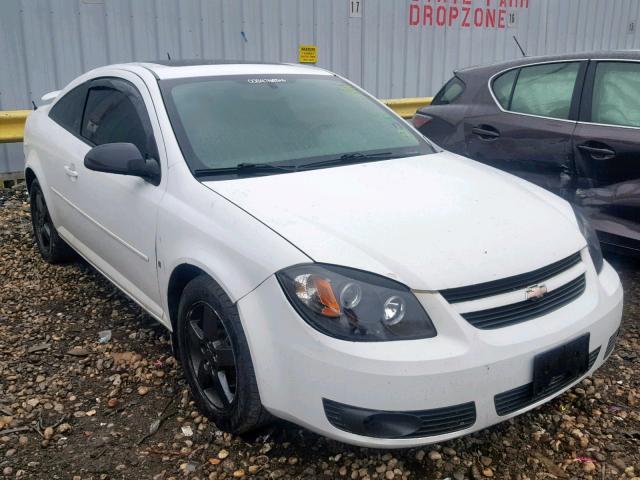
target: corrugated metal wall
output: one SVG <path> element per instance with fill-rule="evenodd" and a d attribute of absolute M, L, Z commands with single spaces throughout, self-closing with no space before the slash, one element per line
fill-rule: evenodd
<path fill-rule="evenodd" d="M 488 0 L 362 0 L 362 18 L 349 18 L 350 0 L 1 0 L 0 5 L 0 110 L 28 108 L 32 99 L 37 101 L 46 92 L 60 88 L 80 73 L 97 66 L 117 62 L 166 58 L 167 52 L 174 58 L 217 58 L 296 62 L 298 44 L 318 45 L 319 65 L 343 74 L 381 98 L 433 95 L 455 68 L 517 57 L 519 53 L 511 35 L 516 35 L 529 55 L 594 49 L 640 48 L 640 36 L 635 24 L 640 15 L 640 0 L 489 0 L 490 7 L 516 13 L 515 21 L 504 28 L 462 26 L 462 8 L 484 9 Z M 461 16 L 450 25 L 423 25 L 421 17 L 417 25 L 411 25 L 410 8 L 420 8 L 421 15 L 425 6 L 437 7 L 458 7 Z M 0 145 L 0 172 L 20 170 L 22 166 L 21 145 Z"/>

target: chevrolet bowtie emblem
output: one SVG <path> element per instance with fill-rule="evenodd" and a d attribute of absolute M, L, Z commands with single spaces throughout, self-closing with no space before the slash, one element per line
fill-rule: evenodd
<path fill-rule="evenodd" d="M 548 292 L 547 287 L 543 284 L 538 284 L 540 285 L 535 285 L 528 287 L 525 293 L 526 299 L 529 300 L 531 299 L 536 300 L 540 299 Z"/>

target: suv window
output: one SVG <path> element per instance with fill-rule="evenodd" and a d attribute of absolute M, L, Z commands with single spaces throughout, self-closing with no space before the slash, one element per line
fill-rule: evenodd
<path fill-rule="evenodd" d="M 640 87 L 640 64 L 627 62 L 602 62 L 597 65 L 595 76 L 592 100 L 591 121 L 595 123 L 640 127 Z"/>
<path fill-rule="evenodd" d="M 79 132 L 86 96 L 86 83 L 73 89 L 67 93 L 50 108 L 49 117 L 61 126 L 77 136 Z"/>
<path fill-rule="evenodd" d="M 96 85 L 90 87 L 87 98 L 86 106 L 82 123 L 81 135 L 95 145 L 118 142 L 126 142 L 135 144 L 145 157 L 158 158 L 153 138 L 152 129 L 147 116 L 143 101 L 136 89 L 127 82 L 113 79 L 115 80 L 99 80 Z"/>
<path fill-rule="evenodd" d="M 465 90 L 465 84 L 459 78 L 454 76 L 454 77 L 450 79 L 436 95 L 432 101 L 431 105 L 445 105 L 453 103 Z"/>
<path fill-rule="evenodd" d="M 515 112 L 568 120 L 570 111 L 575 84 L 580 66 L 580 62 L 568 62 L 566 63 L 556 63 L 537 65 L 521 68 L 511 97 L 508 110 Z"/>

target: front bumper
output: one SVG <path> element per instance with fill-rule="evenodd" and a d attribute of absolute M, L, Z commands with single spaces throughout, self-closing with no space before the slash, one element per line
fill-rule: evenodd
<path fill-rule="evenodd" d="M 523 398 L 500 416 L 496 409 L 496 396 L 521 388 L 533 380 L 533 359 L 537 354 L 563 344 L 586 333 L 590 334 L 589 351 L 594 355 L 587 376 L 604 362 L 608 343 L 619 327 L 622 311 L 622 290 L 618 275 L 607 262 L 599 276 L 591 266 L 587 273 L 586 289 L 578 299 L 551 313 L 523 323 L 493 330 L 480 330 L 469 324 L 437 292 L 416 294 L 435 324 L 439 335 L 429 339 L 373 343 L 350 342 L 334 339 L 316 331 L 302 320 L 287 301 L 275 277 L 270 278 L 237 303 L 250 348 L 262 402 L 271 413 L 334 439 L 357 445 L 373 447 L 407 447 L 438 442 L 479 430 L 529 410 L 560 394 L 580 379 L 564 385 L 544 398 Z M 440 434 L 408 438 L 379 438 L 351 433 L 335 426 L 327 417 L 326 400 L 335 404 L 382 412 L 437 411 L 474 402 L 475 410 L 473 422 L 461 429 Z"/>

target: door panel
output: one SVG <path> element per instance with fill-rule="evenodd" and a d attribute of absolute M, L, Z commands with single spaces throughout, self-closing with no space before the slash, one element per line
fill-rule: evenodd
<path fill-rule="evenodd" d="M 488 108 L 474 108 L 474 112 L 465 121 L 465 136 L 467 140 L 467 150 L 470 157 L 514 174 L 557 193 L 563 193 L 569 186 L 572 165 L 571 158 L 571 139 L 575 126 L 575 122 L 562 121 L 502 112 L 495 107 L 496 112 L 487 112 Z"/>
<path fill-rule="evenodd" d="M 586 83 L 580 122 L 576 128 L 573 143 L 578 179 L 577 201 L 585 208 L 597 230 L 606 234 L 619 236 L 635 241 L 640 241 L 640 127 L 640 63 L 630 62 L 600 61 L 590 65 Z"/>
<path fill-rule="evenodd" d="M 69 223 L 73 215 L 73 211 L 68 203 L 62 200 L 67 195 L 72 183 L 70 164 L 73 158 L 83 156 L 87 149 L 87 145 L 78 138 L 81 117 L 86 97 L 86 84 L 81 84 L 68 92 L 63 96 L 51 107 L 46 120 L 47 128 L 47 147 L 42 149 L 41 153 L 45 160 L 42 164 L 45 169 L 46 182 L 50 191 L 45 193 L 45 197 L 52 200 L 49 205 L 49 209 L 56 227 L 62 235 L 69 230 Z"/>
<path fill-rule="evenodd" d="M 65 172 L 68 178 L 68 195 L 66 199 L 74 211 L 70 228 L 71 240 L 78 249 L 108 277 L 158 318 L 162 317 L 161 299 L 157 278 L 156 261 L 156 224 L 158 208 L 164 191 L 164 180 L 158 187 L 140 178 L 92 171 L 84 167 L 84 156 L 93 144 L 101 144 L 120 141 L 135 143 L 142 152 L 166 165 L 164 158 L 160 158 L 154 138 L 161 138 L 156 118 L 147 114 L 152 102 L 146 87 L 135 75 L 118 72 L 118 76 L 126 79 L 103 78 L 92 81 L 89 87 L 87 102 L 80 132 L 86 143 L 86 149 L 82 154 L 68 160 L 65 166 Z"/>
<path fill-rule="evenodd" d="M 490 87 L 492 92 L 474 106 L 465 122 L 465 134 L 468 155 L 472 158 L 510 172 L 566 197 L 570 197 L 573 170 L 571 138 L 575 129 L 579 96 L 586 67 L 586 62 L 556 62 L 519 67 L 500 74 L 492 81 Z"/>
<path fill-rule="evenodd" d="M 428 106 L 421 109 L 419 114 L 426 118 L 427 122 L 420 126 L 419 131 L 438 145 L 454 153 L 462 155 L 466 155 L 466 148 L 464 134 L 463 124 L 465 113 L 469 106 L 465 104 L 456 104 L 454 105 L 446 105 Z"/>

